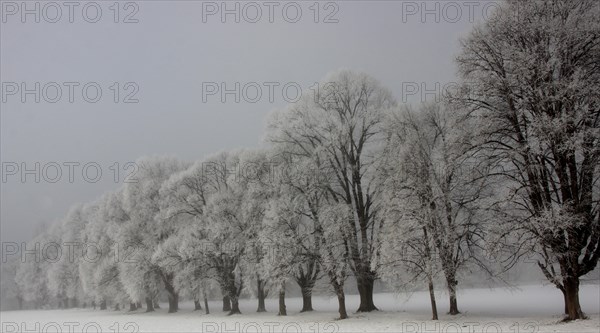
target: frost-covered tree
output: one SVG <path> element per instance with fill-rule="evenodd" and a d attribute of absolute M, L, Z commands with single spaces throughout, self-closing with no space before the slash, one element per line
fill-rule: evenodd
<path fill-rule="evenodd" d="M 264 185 L 265 181 L 264 177 L 268 177 L 268 165 L 262 153 L 247 151 L 243 152 L 220 154 L 205 162 L 205 173 L 209 179 L 209 185 L 213 192 L 207 202 L 205 214 L 205 232 L 212 245 L 207 252 L 208 258 L 212 262 L 221 282 L 231 301 L 231 314 L 239 313 L 239 298 L 243 289 L 244 281 L 248 281 L 248 276 L 257 281 L 258 287 L 264 287 L 259 270 L 254 268 L 256 264 L 251 262 L 263 256 L 258 251 L 263 251 L 257 236 L 263 221 L 264 210 L 263 206 L 269 194 Z"/>
<path fill-rule="evenodd" d="M 486 229 L 484 223 L 485 217 L 480 206 L 489 195 L 483 170 L 476 168 L 476 154 L 472 149 L 472 122 L 466 113 L 446 108 L 442 103 L 424 105 L 418 113 L 409 109 L 391 114 L 389 124 L 389 142 L 386 156 L 385 173 L 389 175 L 388 180 L 385 185 L 386 197 L 391 199 L 386 205 L 386 210 L 393 212 L 402 208 L 401 215 L 407 220 L 389 221 L 395 225 L 406 223 L 416 220 L 421 221 L 420 226 L 416 228 L 409 226 L 408 229 L 415 229 L 422 241 L 419 250 L 425 255 L 431 255 L 433 247 L 439 260 L 448 290 L 450 307 L 449 314 L 459 314 L 456 292 L 460 270 L 471 264 L 477 264 L 481 267 L 487 267 L 478 258 L 477 252 L 484 246 L 483 239 Z M 426 269 L 430 271 L 431 261 L 427 259 L 422 262 Z M 397 202 L 401 197 L 405 203 Z"/>
<path fill-rule="evenodd" d="M 339 319 L 344 319 L 348 318 L 346 309 L 344 287 L 351 265 L 351 250 L 347 240 L 354 230 L 346 221 L 353 219 L 353 212 L 352 207 L 344 203 L 337 203 L 324 206 L 318 213 L 320 226 L 322 234 L 320 250 L 321 264 L 329 279 L 329 281 L 338 300 L 338 305 Z"/>
<path fill-rule="evenodd" d="M 142 295 L 148 296 L 153 294 L 157 279 L 161 279 L 168 296 L 170 313 L 178 311 L 179 296 L 174 284 L 174 274 L 164 270 L 152 260 L 152 256 L 160 244 L 169 238 L 177 229 L 177 225 L 163 220 L 159 214 L 161 202 L 160 190 L 163 184 L 171 175 L 184 169 L 187 165 L 173 158 L 157 157 L 139 159 L 136 163 L 140 170 L 136 174 L 136 181 L 127 183 L 123 191 L 124 207 L 129 217 L 129 221 L 122 228 L 120 245 L 126 249 L 133 251 L 129 261 L 120 261 L 121 280 L 127 291 L 136 303 L 141 300 Z"/>
<path fill-rule="evenodd" d="M 72 208 L 62 225 L 56 225 L 58 238 L 55 238 L 57 246 L 60 250 L 58 259 L 50 265 L 46 273 L 48 276 L 48 287 L 51 293 L 58 298 L 59 307 L 65 309 L 69 307 L 69 290 L 71 294 L 71 297 L 75 296 L 76 290 L 79 286 L 79 272 L 75 257 L 78 251 L 76 247 L 70 247 L 78 241 L 76 233 L 80 225 L 84 223 L 82 216 L 82 207 L 79 205 Z M 74 249 L 76 251 L 62 251 L 66 249 Z M 73 227 L 76 229 L 72 231 L 68 227 Z M 66 248 L 62 245 L 68 245 Z"/>
<path fill-rule="evenodd" d="M 185 286 L 190 293 L 197 294 L 191 290 L 198 290 L 197 278 L 211 278 L 215 276 L 215 272 L 211 268 L 206 255 L 210 243 L 205 232 L 203 223 L 207 199 L 211 193 L 203 161 L 198 161 L 188 168 L 171 176 L 161 189 L 164 204 L 161 208 L 161 214 L 168 218 L 180 216 L 190 218 L 191 222 L 181 230 L 180 246 L 171 250 L 173 260 L 180 262 L 171 263 L 181 265 L 182 274 L 177 277 L 181 286 Z M 230 304 L 229 299 L 224 297 L 224 311 L 230 311 Z M 204 273 L 196 276 L 196 272 Z M 185 276 L 190 277 L 185 282 Z M 225 305 L 227 302 L 228 309 Z"/>
<path fill-rule="evenodd" d="M 231 303 L 231 307 L 230 314 L 240 314 L 239 304 L 239 300 L 243 287 L 244 276 L 241 270 L 240 263 L 243 253 L 244 235 L 243 237 L 244 226 L 244 222 L 241 218 L 239 210 L 241 204 L 239 193 L 235 193 L 228 187 L 211 196 L 207 205 L 206 218 L 206 229 L 207 237 L 210 241 L 210 245 L 206 251 L 207 258 L 211 265 L 215 270 L 217 278 Z"/>
<path fill-rule="evenodd" d="M 432 312 L 432 320 L 438 320 L 438 315 L 434 282 L 436 276 L 438 264 L 436 257 L 435 247 L 428 231 L 429 217 L 426 209 L 422 209 L 421 202 L 414 202 L 410 198 L 400 197 L 389 198 L 390 204 L 396 207 L 386 211 L 386 215 L 391 217 L 390 223 L 386 225 L 386 232 L 382 239 L 382 244 L 378 259 L 381 269 L 381 278 L 398 291 L 405 291 L 407 287 L 420 285 L 425 277 L 428 288 Z"/>
<path fill-rule="evenodd" d="M 82 251 L 83 258 L 79 261 L 79 269 L 83 291 L 95 304 L 99 304 L 101 310 L 106 309 L 108 301 L 117 304 L 129 302 L 133 299 L 126 291 L 121 279 L 122 272 L 120 264 L 130 261 L 130 249 L 122 246 L 121 241 L 121 233 L 129 218 L 123 207 L 122 191 L 107 193 L 96 202 L 97 208 L 93 214 L 85 214 L 89 220 L 82 232 L 82 240 L 84 244 Z"/>
<path fill-rule="evenodd" d="M 385 171 L 388 176 L 384 188 L 384 212 L 386 221 L 380 249 L 377 259 L 381 268 L 381 278 L 398 291 L 404 291 L 408 287 L 421 284 L 424 276 L 428 286 L 432 311 L 432 319 L 437 320 L 438 316 L 434 285 L 434 278 L 438 271 L 439 261 L 436 256 L 435 245 L 429 231 L 432 226 L 432 218 L 429 206 L 430 197 L 418 191 L 422 184 L 420 179 L 427 179 L 427 175 L 421 174 L 424 170 L 418 161 L 410 156 L 413 149 L 404 138 L 399 142 L 395 142 L 398 137 L 392 137 L 390 149 L 394 144 L 398 145 L 390 153 L 389 159 L 390 163 Z"/>
<path fill-rule="evenodd" d="M 274 170 L 273 180 L 276 188 L 269 204 L 269 214 L 263 229 L 263 243 L 268 245 L 268 251 L 273 256 L 267 263 L 265 269 L 274 279 L 279 280 L 283 277 L 292 277 L 300 288 L 303 300 L 301 312 L 312 311 L 312 293 L 316 282 L 323 274 L 321 267 L 321 255 L 320 250 L 323 235 L 318 216 L 319 209 L 325 202 L 328 182 L 327 177 L 310 154 L 296 154 L 292 152 L 293 147 L 282 144 L 275 147 L 273 160 Z"/>
<path fill-rule="evenodd" d="M 320 244 L 320 234 L 314 230 L 312 220 L 306 216 L 306 207 L 302 197 L 294 197 L 292 193 L 281 194 L 270 202 L 261 236 L 267 257 L 262 266 L 265 275 L 273 281 L 279 281 L 273 284 L 278 286 L 283 285 L 289 278 L 293 278 L 300 288 L 303 300 L 303 306 L 300 312 L 312 311 L 312 293 L 314 285 L 321 275 L 321 268 L 319 248 Z"/>
<path fill-rule="evenodd" d="M 85 205 L 80 205 L 73 206 L 61 225 L 60 238 L 61 255 L 58 261 L 50 266 L 47 273 L 50 291 L 60 296 L 63 308 L 76 307 L 83 295 L 79 266 L 82 260 L 86 260 L 84 255 L 85 245 L 83 241 L 84 232 L 86 225 L 90 220 L 96 214 L 97 206 L 93 204 Z"/>
<path fill-rule="evenodd" d="M 202 310 L 200 301 L 204 301 L 207 315 L 209 313 L 208 302 L 208 297 L 213 287 L 209 279 L 213 276 L 213 272 L 209 267 L 205 260 L 205 255 L 203 246 L 205 243 L 197 237 L 191 227 L 187 226 L 171 236 L 157 248 L 153 256 L 152 260 L 166 272 L 174 275 L 174 286 L 180 292 L 181 296 L 191 298 L 194 302 L 195 310 Z"/>
<path fill-rule="evenodd" d="M 262 231 L 263 244 L 267 247 L 267 259 L 264 264 L 264 270 L 279 288 L 280 296 L 280 316 L 286 313 L 284 300 L 285 294 L 285 283 L 292 277 L 301 288 L 303 299 L 303 311 L 312 311 L 312 289 L 322 273 L 326 276 L 339 302 L 340 319 L 347 318 L 345 303 L 344 285 L 349 271 L 349 254 L 346 240 L 350 232 L 344 222 L 351 217 L 348 205 L 336 203 L 332 198 L 327 196 L 328 180 L 327 169 L 322 169 L 309 158 L 298 156 L 292 159 L 289 152 L 278 157 L 276 177 L 277 191 L 271 198 L 265 217 L 264 227 Z"/>
<path fill-rule="evenodd" d="M 383 192 L 385 224 L 380 251 L 378 255 L 382 278 L 399 291 L 425 278 L 429 289 L 433 321 L 438 319 L 434 287 L 434 277 L 439 262 L 435 255 L 435 246 L 428 230 L 432 229 L 433 217 L 429 205 L 431 198 L 428 184 L 428 159 L 421 158 L 422 153 L 419 149 L 420 138 L 417 134 L 423 124 L 415 123 L 415 115 L 408 112 L 390 114 L 389 133 L 386 164 L 382 171 L 387 177 Z"/>
<path fill-rule="evenodd" d="M 23 293 L 16 281 L 17 273 L 21 260 L 21 256 L 7 256 L 5 262 L 4 259 L 0 266 L 0 293 L 2 296 L 2 309 L 15 309 L 14 305 L 8 305 L 15 301 L 16 301 L 16 309 L 23 310 L 24 306 L 24 302 Z"/>
<path fill-rule="evenodd" d="M 23 293 L 24 301 L 33 302 L 35 308 L 40 309 L 48 305 L 50 301 L 50 296 L 47 283 L 47 279 L 43 262 L 37 262 L 34 260 L 27 260 L 29 261 L 22 262 L 17 272 L 16 277 L 17 283 L 20 289 Z M 30 242 L 29 244 L 34 244 Z"/>
<path fill-rule="evenodd" d="M 241 210 L 241 217 L 245 221 L 244 230 L 244 250 L 240 268 L 245 272 L 245 284 L 250 293 L 256 295 L 258 301 L 257 312 L 266 312 L 265 300 L 269 293 L 270 283 L 268 276 L 262 269 L 266 253 L 261 233 L 264 226 L 265 212 L 276 188 L 274 184 L 274 166 L 266 150 L 249 150 L 242 153 L 240 159 L 239 174 L 234 184 L 243 194 Z"/>
<path fill-rule="evenodd" d="M 68 258 L 69 254 L 62 239 L 65 232 L 61 223 L 53 223 L 44 234 L 43 242 L 41 245 L 42 274 L 46 274 L 46 285 L 51 298 L 51 302 L 56 302 L 56 307 L 61 308 L 68 308 L 68 302 L 67 289 L 73 286 L 72 283 L 77 283 L 77 279 L 73 274 Z M 53 307 L 50 303 L 48 306 Z"/>
<path fill-rule="evenodd" d="M 200 270 L 206 272 L 210 272 L 211 276 L 220 286 L 223 297 L 223 311 L 231 311 L 231 303 L 225 280 L 220 279 L 217 273 L 226 268 L 222 267 L 227 261 L 209 260 L 209 251 L 214 243 L 208 238 L 207 225 L 206 206 L 211 195 L 218 192 L 226 184 L 225 179 L 226 175 L 219 173 L 219 156 L 198 161 L 186 169 L 171 176 L 161 189 L 164 205 L 161 209 L 161 214 L 165 216 L 188 216 L 193 218 L 193 222 L 183 231 L 188 235 L 185 239 L 188 246 L 184 249 L 180 248 L 179 252 L 182 256 L 186 269 L 193 271 Z"/>
<path fill-rule="evenodd" d="M 286 284 L 289 279 L 293 269 L 293 263 L 296 261 L 298 253 L 291 250 L 290 244 L 293 244 L 295 240 L 289 237 L 289 234 L 282 233 L 280 228 L 282 220 L 279 214 L 279 205 L 275 204 L 276 200 L 272 198 L 267 207 L 265 213 L 264 224 L 259 236 L 262 241 L 264 256 L 259 267 L 261 275 L 267 278 L 270 282 L 271 288 L 277 291 L 278 295 L 278 316 L 287 316 L 287 308 L 285 302 L 285 296 Z M 295 217 L 289 216 L 292 220 Z"/>
<path fill-rule="evenodd" d="M 265 203 L 269 194 L 269 186 L 264 178 L 268 176 L 268 165 L 265 152 L 255 151 L 221 153 L 196 163 L 186 170 L 172 176 L 161 191 L 168 202 L 162 214 L 174 217 L 185 216 L 194 218 L 185 228 L 192 237 L 190 243 L 197 247 L 194 255 L 186 257 L 190 264 L 211 272 L 213 279 L 219 283 L 224 297 L 224 309 L 232 314 L 239 313 L 239 298 L 245 284 L 248 285 L 250 280 L 256 282 L 259 299 L 259 311 L 265 310 L 264 303 L 266 282 L 257 268 L 263 256 L 262 249 L 258 235 L 262 224 Z"/>
<path fill-rule="evenodd" d="M 46 269 L 44 273 L 47 275 L 47 286 L 51 295 L 57 302 L 57 307 L 65 309 L 68 308 L 68 303 L 67 288 L 78 281 L 73 281 L 71 274 L 71 270 L 69 266 L 68 253 L 63 253 L 63 240 L 62 242 L 63 227 L 59 222 L 51 226 L 47 235 L 47 243 L 43 245 L 42 255 L 45 257 Z"/>
<path fill-rule="evenodd" d="M 48 285 L 48 281 L 47 272 L 50 262 L 56 260 L 56 246 L 51 245 L 52 241 L 47 233 L 49 230 L 44 230 L 24 246 L 26 252 L 22 252 L 21 261 L 16 273 L 16 281 L 25 301 L 32 302 L 35 308 L 39 309 L 50 306 L 51 296 Z"/>
<path fill-rule="evenodd" d="M 319 161 L 319 167 L 330 169 L 332 175 L 327 186 L 328 191 L 334 201 L 346 204 L 353 209 L 352 218 L 342 222 L 351 227 L 346 241 L 349 248 L 351 263 L 350 267 L 356 279 L 361 301 L 358 311 L 369 311 L 376 310 L 373 300 L 373 292 L 374 282 L 377 278 L 377 268 L 372 264 L 381 231 L 382 218 L 379 213 L 379 179 L 376 171 L 381 158 L 384 119 L 386 110 L 395 107 L 395 102 L 390 92 L 369 76 L 349 71 L 339 71 L 325 78 L 321 83 L 318 90 L 311 94 L 304 94 L 299 102 L 292 105 L 282 112 L 275 114 L 270 125 L 269 141 L 296 153 L 308 155 Z"/>
<path fill-rule="evenodd" d="M 506 198 L 497 204 L 496 211 L 504 223 L 497 234 L 505 237 L 497 237 L 506 249 L 514 249 L 516 259 L 523 249 L 539 254 L 538 265 L 547 278 L 563 292 L 567 319 L 584 318 L 578 295 L 580 278 L 595 268 L 600 256 L 600 218 L 598 182 L 599 177 L 600 141 L 599 121 L 600 107 L 600 72 L 598 62 L 600 58 L 600 2 L 593 0 L 546 0 L 524 1 L 509 0 L 503 3 L 486 22 L 475 28 L 463 42 L 462 53 L 458 59 L 461 74 L 468 86 L 457 99 L 473 109 L 474 115 L 483 119 L 478 135 L 481 140 L 481 149 L 494 173 L 506 183 Z"/>
<path fill-rule="evenodd" d="M 210 314 L 208 300 L 215 292 L 218 288 L 218 284 L 212 279 L 215 275 L 213 270 L 204 262 L 205 258 L 204 253 L 197 253 L 198 250 L 203 251 L 202 245 L 197 243 L 197 239 L 194 237 L 189 238 L 183 237 L 177 253 L 182 257 L 177 260 L 182 264 L 176 273 L 175 278 L 175 283 L 178 289 L 182 291 L 183 295 L 188 297 L 194 300 L 195 310 L 202 310 L 201 303 L 203 300 L 206 314 Z"/>

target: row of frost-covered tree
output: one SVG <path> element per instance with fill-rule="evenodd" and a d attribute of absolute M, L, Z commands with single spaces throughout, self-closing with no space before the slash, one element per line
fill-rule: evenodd
<path fill-rule="evenodd" d="M 154 310 L 160 294 L 167 294 L 170 312 L 177 311 L 180 299 L 194 300 L 197 309 L 204 305 L 208 313 L 208 298 L 223 298 L 223 310 L 240 314 L 239 299 L 247 294 L 257 298 L 257 311 L 265 311 L 265 297 L 279 296 L 279 315 L 285 315 L 285 285 L 296 284 L 302 292 L 303 311 L 312 311 L 311 294 L 316 283 L 326 285 L 339 302 L 339 318 L 347 318 L 344 291 L 355 287 L 360 297 L 359 311 L 377 310 L 373 283 L 380 279 L 398 290 L 417 285 L 430 290 L 433 316 L 437 318 L 435 291 L 443 287 L 448 293 L 450 314 L 460 313 L 458 293 L 462 276 L 478 270 L 497 280 L 524 256 L 535 259 L 532 265 L 562 292 L 567 319 L 584 318 L 578 297 L 580 279 L 595 269 L 600 253 L 599 167 L 600 147 L 600 3 L 595 0 L 537 0 L 533 1 L 508 1 L 464 39 L 457 64 L 464 85 L 446 93 L 442 101 L 412 107 L 398 104 L 391 92 L 366 74 L 340 70 L 324 78 L 318 92 L 313 92 L 269 117 L 265 149 L 222 152 L 192 163 L 162 157 L 140 158 L 136 163 L 139 168 L 133 181 L 91 203 L 74 206 L 64 220 L 29 242 L 28 250 L 39 244 L 46 249 L 42 260 L 23 260 L 15 270 L 19 297 L 38 305 L 69 306 L 94 303 L 103 308 L 125 304 L 132 309 Z M 54 253 L 49 243 L 62 244 L 61 256 Z M 71 255 L 66 244 L 75 244 Z"/>

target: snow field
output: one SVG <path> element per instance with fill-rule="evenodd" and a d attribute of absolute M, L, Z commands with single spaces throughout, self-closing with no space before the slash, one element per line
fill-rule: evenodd
<path fill-rule="evenodd" d="M 375 295 L 376 304 L 381 311 L 370 313 L 352 313 L 359 305 L 358 295 L 347 295 L 346 302 L 350 317 L 346 320 L 337 320 L 337 301 L 335 297 L 315 296 L 313 300 L 315 311 L 311 313 L 298 313 L 302 300 L 296 297 L 286 299 L 288 317 L 276 316 L 277 298 L 267 298 L 267 313 L 256 313 L 256 299 L 245 299 L 239 302 L 243 315 L 228 316 L 220 310 L 221 303 L 217 300 L 210 301 L 211 314 L 207 315 L 202 311 L 193 311 L 193 302 L 182 302 L 180 312 L 173 314 L 166 313 L 167 304 L 161 304 L 162 308 L 153 313 L 117 311 L 102 311 L 87 309 L 65 310 L 13 311 L 0 312 L 2 332 L 147 332 L 312 332 L 332 333 L 343 332 L 420 332 L 443 333 L 505 332 L 511 333 L 564 332 L 600 332 L 600 285 L 582 285 L 580 293 L 582 307 L 590 319 L 565 323 L 561 322 L 562 294 L 553 286 L 523 286 L 517 289 L 467 289 L 459 292 L 459 307 L 463 314 L 456 316 L 445 315 L 448 303 L 444 294 L 438 291 L 437 298 L 440 321 L 431 321 L 428 293 L 418 292 L 409 295 L 386 293 Z"/>

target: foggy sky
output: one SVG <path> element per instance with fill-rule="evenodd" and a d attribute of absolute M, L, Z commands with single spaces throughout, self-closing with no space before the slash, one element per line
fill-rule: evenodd
<path fill-rule="evenodd" d="M 75 8 L 74 22 L 70 24 L 65 7 L 59 23 L 34 22 L 34 17 L 7 16 L 1 24 L 1 82 L 26 83 L 31 89 L 34 84 L 77 82 L 73 104 L 67 100 L 67 88 L 63 86 L 61 99 L 54 104 L 42 100 L 37 104 L 30 95 L 24 103 L 18 95 L 7 96 L 1 104 L 1 159 L 3 163 L 23 163 L 32 169 L 37 161 L 41 167 L 53 162 L 63 167 L 61 180 L 53 184 L 42 179 L 36 184 L 32 174 L 22 183 L 21 170 L 1 183 L 1 241 L 22 241 L 30 238 L 36 225 L 58 221 L 74 203 L 91 201 L 105 192 L 120 187 L 124 174 L 123 165 L 144 155 L 170 155 L 186 160 L 194 160 L 218 151 L 244 147 L 261 147 L 267 115 L 273 110 L 287 105 L 280 88 L 287 83 L 298 83 L 305 91 L 332 70 L 344 68 L 366 72 L 379 80 L 394 93 L 400 103 L 403 99 L 403 87 L 414 82 L 434 89 L 436 81 L 442 84 L 456 81 L 456 69 L 453 60 L 459 49 L 459 37 L 465 35 L 473 25 L 464 5 L 462 18 L 452 24 L 442 17 L 438 24 L 431 15 L 424 24 L 419 15 L 402 18 L 406 7 L 401 2 L 381 1 L 338 1 L 337 23 L 314 23 L 314 12 L 309 9 L 313 2 L 297 2 L 304 12 L 297 23 L 287 23 L 281 13 L 283 2 L 274 10 L 273 23 L 269 23 L 266 6 L 258 23 L 247 23 L 243 16 L 237 24 L 230 15 L 223 24 L 220 15 L 207 16 L 203 23 L 203 3 L 199 1 L 138 1 L 137 23 L 113 23 L 114 13 L 108 8 L 113 2 L 97 1 L 104 12 L 98 23 L 88 23 L 83 19 L 79 8 Z M 232 89 L 235 84 L 277 82 L 273 102 L 268 101 L 266 85 L 259 101 L 234 103 L 232 95 L 222 104 L 219 95 L 208 96 L 205 104 L 202 99 L 203 82 L 225 83 Z M 121 101 L 127 92 L 121 87 L 125 82 L 134 82 L 139 88 L 137 104 L 114 103 L 110 85 L 120 82 Z M 97 82 L 102 89 L 102 98 L 96 104 L 83 101 L 80 88 L 88 82 Z M 82 165 L 92 162 L 100 164 L 103 174 L 97 183 L 86 182 L 81 175 Z M 75 170 L 73 183 L 69 183 L 65 162 L 79 163 Z M 120 180 L 115 182 L 110 168 L 116 162 L 121 168 Z M 420 92 L 407 100 L 414 104 L 421 100 Z M 319 16 L 321 22 L 328 12 L 322 5 Z M 122 7 L 118 19 L 123 20 L 127 12 Z M 482 9 L 475 9 L 475 18 L 480 18 Z"/>

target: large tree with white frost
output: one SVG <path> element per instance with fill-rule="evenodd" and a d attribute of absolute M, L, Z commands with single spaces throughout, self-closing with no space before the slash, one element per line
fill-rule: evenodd
<path fill-rule="evenodd" d="M 82 233 L 82 240 L 86 245 L 83 250 L 84 257 L 79 263 L 82 287 L 87 296 L 94 302 L 99 303 L 101 311 L 107 308 L 107 302 L 121 303 L 136 300 L 143 290 L 138 289 L 126 291 L 122 281 L 133 281 L 132 275 L 127 275 L 123 265 L 131 263 L 133 251 L 122 243 L 125 227 L 129 221 L 129 216 L 123 208 L 123 191 L 105 193 L 96 203 L 97 207 L 94 214 L 88 215 L 89 220 Z M 151 305 L 148 310 L 152 310 Z"/>
<path fill-rule="evenodd" d="M 199 162 L 188 169 L 172 176 L 163 189 L 170 203 L 164 208 L 164 214 L 174 217 L 179 216 L 193 217 L 194 222 L 187 227 L 193 239 L 192 243 L 199 247 L 197 253 L 199 257 L 194 259 L 188 259 L 191 265 L 200 265 L 212 272 L 214 278 L 220 285 L 224 296 L 224 309 L 232 314 L 239 313 L 239 297 L 245 285 L 256 283 L 259 300 L 259 311 L 265 311 L 264 302 L 266 281 L 261 275 L 259 265 L 263 255 L 263 247 L 258 236 L 262 225 L 264 210 L 269 194 L 268 178 L 269 166 L 265 152 L 257 151 L 221 153 Z"/>
<path fill-rule="evenodd" d="M 205 230 L 207 237 L 213 245 L 207 252 L 211 262 L 215 263 L 215 268 L 231 301 L 231 309 L 230 314 L 239 313 L 239 298 L 245 284 L 252 281 L 257 283 L 257 293 L 259 297 L 259 311 L 265 311 L 264 303 L 266 280 L 261 274 L 259 267 L 264 254 L 259 236 L 263 221 L 265 206 L 270 195 L 270 191 L 267 185 L 270 174 L 270 165 L 266 158 L 265 152 L 257 151 L 243 151 L 239 152 L 220 154 L 213 159 L 207 161 L 205 171 L 211 185 L 213 193 L 207 201 L 205 215 Z"/>
<path fill-rule="evenodd" d="M 596 268 L 600 253 L 600 208 L 599 204 L 600 148 L 600 22 L 600 3 L 596 0 L 545 0 L 523 1 L 511 0 L 505 2 L 486 22 L 475 28 L 463 42 L 462 53 L 458 59 L 461 73 L 468 86 L 458 99 L 474 109 L 474 115 L 481 117 L 486 125 L 480 129 L 481 149 L 497 176 L 508 183 L 506 197 L 497 207 L 504 228 L 500 235 L 512 235 L 506 245 L 518 243 L 518 247 L 538 254 L 538 265 L 546 277 L 563 292 L 567 319 L 584 318 L 578 297 L 580 278 Z"/>
<path fill-rule="evenodd" d="M 67 216 L 60 227 L 60 232 L 62 253 L 58 261 L 52 264 L 47 271 L 50 290 L 57 295 L 62 308 L 76 307 L 79 305 L 79 301 L 83 298 L 83 294 L 79 266 L 82 261 L 87 260 L 83 252 L 85 249 L 83 241 L 84 232 L 86 224 L 94 217 L 97 209 L 97 205 L 93 204 L 87 205 L 76 205 L 72 207 Z"/>
<path fill-rule="evenodd" d="M 320 250 L 323 235 L 318 218 L 318 211 L 326 196 L 326 177 L 319 177 L 319 170 L 310 156 L 295 155 L 289 150 L 286 154 L 285 145 L 275 148 L 273 162 L 274 170 L 272 179 L 275 189 L 268 206 L 269 213 L 262 231 L 263 244 L 268 245 L 268 251 L 278 253 L 271 259 L 266 261 L 265 270 L 277 280 L 281 276 L 292 277 L 301 289 L 303 304 L 301 312 L 313 311 L 312 302 L 312 292 L 317 280 L 322 276 Z"/>
<path fill-rule="evenodd" d="M 180 256 L 187 268 L 193 270 L 201 270 L 205 272 L 210 272 L 211 276 L 220 286 L 223 297 L 223 311 L 231 311 L 231 302 L 226 280 L 221 278 L 219 272 L 231 270 L 228 260 L 219 260 L 213 256 L 213 243 L 208 234 L 209 225 L 207 219 L 206 210 L 209 200 L 213 194 L 217 193 L 226 186 L 226 174 L 219 172 L 225 169 L 226 163 L 224 158 L 225 154 L 221 154 L 204 160 L 199 160 L 186 169 L 172 175 L 161 189 L 164 203 L 161 214 L 168 217 L 189 216 L 194 220 L 184 230 L 188 235 L 185 239 L 189 247 L 185 249 L 180 249 Z"/>
<path fill-rule="evenodd" d="M 414 226 L 403 225 L 417 222 L 416 232 L 420 240 L 415 248 L 414 240 L 406 244 L 427 258 L 420 258 L 416 261 L 410 261 L 413 267 L 422 265 L 422 273 L 428 276 L 431 283 L 433 253 L 435 253 L 445 279 L 448 291 L 450 308 L 449 314 L 459 314 L 456 292 L 459 273 L 469 265 L 475 265 L 486 268 L 485 263 L 478 259 L 486 229 L 485 222 L 486 218 L 481 206 L 490 195 L 483 169 L 478 168 L 477 155 L 472 149 L 474 121 L 464 112 L 447 107 L 440 103 L 423 105 L 418 112 L 408 109 L 390 115 L 388 144 L 385 167 L 381 171 L 388 176 L 384 188 L 386 201 L 385 210 L 389 213 L 385 216 L 392 219 L 385 225 L 391 233 L 401 230 L 411 230 Z M 407 241 L 413 237 L 409 233 L 405 235 Z"/>
<path fill-rule="evenodd" d="M 171 175 L 184 169 L 187 165 L 175 159 L 161 157 L 141 158 L 136 163 L 140 169 L 136 176 L 136 181 L 127 183 L 123 191 L 123 206 L 130 219 L 121 229 L 121 247 L 129 248 L 133 251 L 129 262 L 120 261 L 121 270 L 129 270 L 129 272 L 122 272 L 121 278 L 126 288 L 131 292 L 140 295 L 140 290 L 148 290 L 152 288 L 157 277 L 161 280 L 167 293 L 169 302 L 169 313 L 178 311 L 179 296 L 178 291 L 175 287 L 173 272 L 161 268 L 153 259 L 153 255 L 160 245 L 168 239 L 177 229 L 172 221 L 165 221 L 159 213 L 161 202 L 160 190 L 163 184 Z"/>
<path fill-rule="evenodd" d="M 17 284 L 23 295 L 25 301 L 33 302 L 35 308 L 39 309 L 43 307 L 48 306 L 51 298 L 48 283 L 47 272 L 49 264 L 47 256 L 56 254 L 48 251 L 42 251 L 43 247 L 52 242 L 49 237 L 47 229 L 45 231 L 38 235 L 26 244 L 26 249 L 30 252 L 33 248 L 37 252 L 30 254 L 24 253 L 22 257 L 21 262 L 17 270 L 15 279 Z"/>
<path fill-rule="evenodd" d="M 332 175 L 326 187 L 332 200 L 339 204 L 344 204 L 351 208 L 353 213 L 348 220 L 338 221 L 344 224 L 343 229 L 349 227 L 346 241 L 349 249 L 350 267 L 356 279 L 361 301 L 358 311 L 371 311 L 377 309 L 373 301 L 373 291 L 374 283 L 377 278 L 377 267 L 372 265 L 381 232 L 382 217 L 379 215 L 380 179 L 377 171 L 381 158 L 385 112 L 396 105 L 391 93 L 380 85 L 376 80 L 364 74 L 347 71 L 340 71 L 326 77 L 321 83 L 318 90 L 303 95 L 300 101 L 290 106 L 279 117 L 281 121 L 274 121 L 269 139 L 273 144 L 288 146 L 294 152 L 309 154 L 321 163 L 319 167 L 329 169 Z"/>

